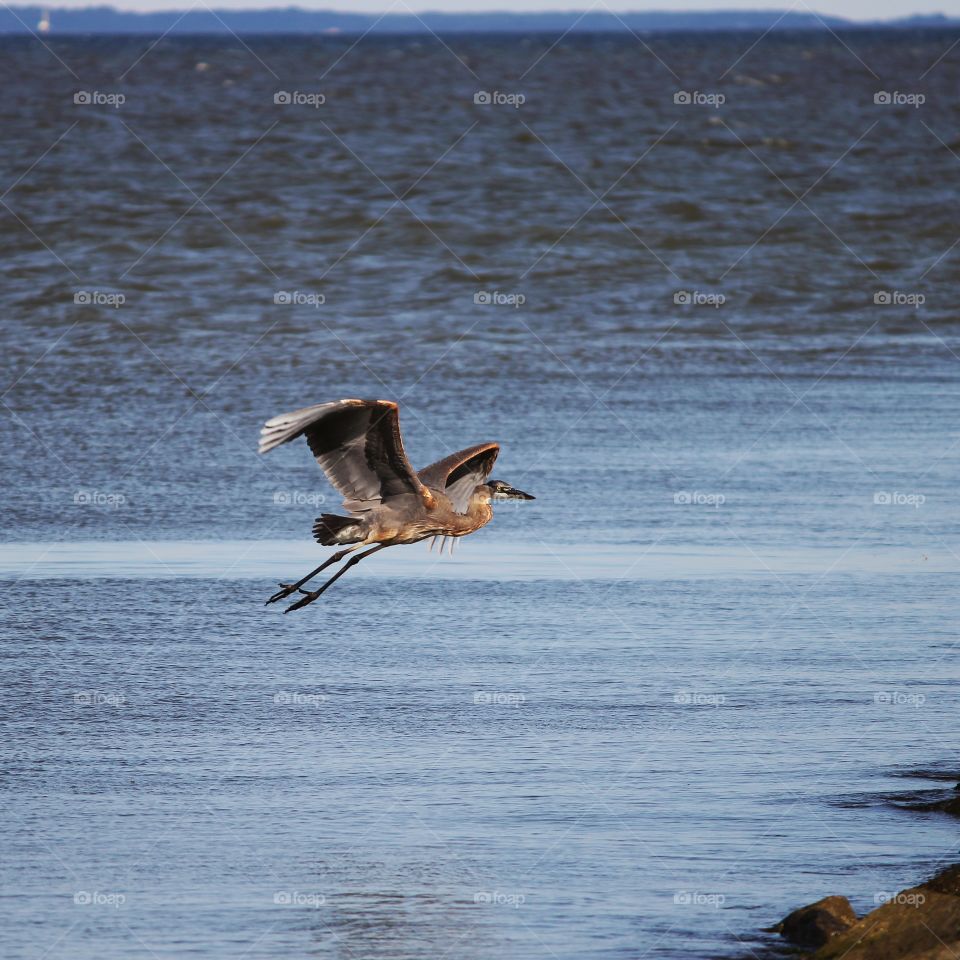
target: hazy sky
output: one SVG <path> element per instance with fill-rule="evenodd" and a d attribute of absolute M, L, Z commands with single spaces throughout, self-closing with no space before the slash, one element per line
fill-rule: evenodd
<path fill-rule="evenodd" d="M 417 12 L 432 10 L 466 12 L 511 10 L 522 11 L 609 9 L 620 12 L 646 10 L 788 9 L 805 10 L 857 19 L 883 19 L 919 13 L 944 13 L 960 17 L 960 0 L 732 0 L 655 0 L 645 3 L 632 0 L 550 0 L 399 0 L 394 4 L 389 0 L 276 0 L 50 0 L 50 6 L 79 7 L 104 4 L 127 10 L 188 9 L 195 4 L 200 7 L 257 9 L 271 7 L 299 6 L 308 9 L 334 9 L 353 12 L 380 13 L 392 8 L 397 12 L 403 12 L 405 8 Z"/>

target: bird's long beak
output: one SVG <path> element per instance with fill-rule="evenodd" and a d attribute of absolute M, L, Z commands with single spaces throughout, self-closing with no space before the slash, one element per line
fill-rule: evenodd
<path fill-rule="evenodd" d="M 513 487 L 507 489 L 502 491 L 498 494 L 498 498 L 509 500 L 536 500 L 534 496 Z"/>

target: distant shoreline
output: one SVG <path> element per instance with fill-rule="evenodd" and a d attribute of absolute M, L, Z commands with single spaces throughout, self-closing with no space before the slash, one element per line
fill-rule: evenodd
<path fill-rule="evenodd" d="M 442 13 L 369 15 L 327 10 L 309 10 L 293 7 L 254 10 L 220 9 L 146 11 L 125 11 L 106 6 L 79 8 L 30 6 L 0 8 L 0 34 L 58 36 L 101 34 L 149 35 L 163 33 L 196 35 L 217 34 L 271 34 L 347 36 L 363 35 L 496 34 L 568 33 L 575 34 L 611 33 L 628 35 L 632 33 L 739 32 L 758 31 L 784 33 L 804 31 L 895 31 L 960 28 L 960 18 L 936 14 L 881 21 L 857 21 L 814 13 L 800 13 L 789 10 L 745 10 L 672 12 L 654 11 L 617 14 L 608 12 L 580 11 L 526 13 Z"/>
<path fill-rule="evenodd" d="M 304 39 L 356 41 L 362 37 L 373 40 L 442 38 L 446 39 L 505 40 L 540 37 L 555 41 L 564 32 L 551 30 L 509 31 L 440 31 L 417 33 L 402 31 L 372 33 L 368 36 L 362 32 L 337 32 L 283 29 L 234 29 L 210 30 L 203 29 L 167 30 L 160 28 L 63 30 L 52 32 L 22 29 L 12 30 L 0 27 L 0 39 L 36 39 L 45 42 L 101 38 L 188 39 L 242 37 L 246 39 Z M 850 27 L 843 30 L 844 35 L 862 35 L 885 36 L 890 38 L 914 36 L 918 33 L 959 32 L 959 23 L 943 27 L 884 28 L 872 27 Z M 639 35 L 648 40 L 655 35 L 666 40 L 711 35 L 719 37 L 754 36 L 764 31 L 744 28 L 730 28 L 705 31 L 675 29 L 645 32 Z M 595 30 L 571 32 L 563 38 L 573 40 L 605 37 L 629 40 L 631 33 L 623 31 Z M 827 30 L 799 29 L 774 31 L 778 38 L 813 36 L 831 36 Z"/>

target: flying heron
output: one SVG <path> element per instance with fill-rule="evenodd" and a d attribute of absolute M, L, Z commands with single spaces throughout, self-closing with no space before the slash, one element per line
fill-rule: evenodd
<path fill-rule="evenodd" d="M 324 546 L 354 544 L 333 554 L 321 565 L 293 584 L 280 584 L 281 589 L 265 602 L 270 605 L 298 591 L 304 595 L 283 612 L 290 612 L 313 602 L 350 568 L 364 558 L 390 545 L 415 543 L 432 537 L 463 537 L 479 529 L 493 518 L 492 501 L 536 499 L 502 481 L 488 479 L 500 447 L 493 442 L 467 447 L 415 473 L 404 452 L 399 426 L 398 405 L 392 401 L 348 399 L 314 405 L 270 419 L 261 430 L 260 454 L 303 435 L 318 463 L 333 487 L 344 496 L 343 506 L 350 516 L 324 514 L 315 521 L 312 535 Z M 372 548 L 354 555 L 316 591 L 303 590 L 302 586 L 332 564 L 373 543 Z"/>

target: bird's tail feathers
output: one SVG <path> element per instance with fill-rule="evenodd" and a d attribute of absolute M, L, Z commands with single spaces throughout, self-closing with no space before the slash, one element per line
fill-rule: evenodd
<path fill-rule="evenodd" d="M 324 514 L 315 520 L 313 528 L 313 534 L 316 541 L 321 544 L 327 546 L 360 542 L 365 538 L 361 523 L 354 518 L 328 514 Z"/>

